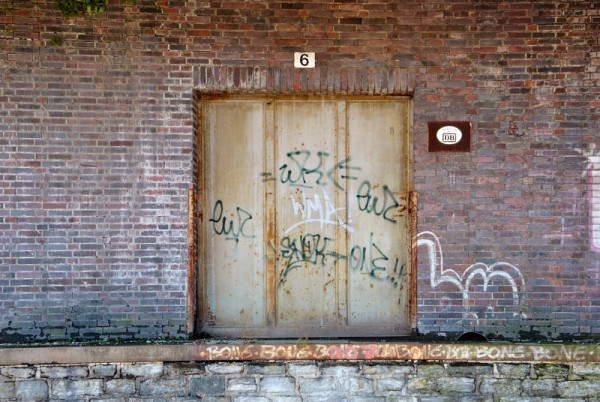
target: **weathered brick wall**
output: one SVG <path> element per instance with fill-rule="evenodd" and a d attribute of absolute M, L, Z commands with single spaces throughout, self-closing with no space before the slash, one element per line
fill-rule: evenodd
<path fill-rule="evenodd" d="M 239 67 L 290 68 L 294 51 L 315 51 L 321 68 L 409 68 L 414 75 L 414 188 L 419 194 L 419 290 L 418 322 L 421 333 L 452 334 L 473 330 L 492 336 L 532 338 L 595 337 L 600 331 L 599 209 L 597 144 L 600 125 L 599 3 L 594 1 L 333 1 L 235 1 L 139 0 L 137 6 L 123 6 L 116 0 L 109 0 L 108 11 L 94 18 L 63 19 L 50 0 L 0 0 L 0 333 L 1 341 L 107 337 L 148 338 L 186 335 L 187 191 L 193 184 L 193 102 L 194 72 L 202 65 Z M 455 154 L 427 153 L 426 122 L 443 120 L 472 121 L 472 152 Z M 443 250 L 443 264 L 433 265 L 426 251 L 438 253 Z"/>
<path fill-rule="evenodd" d="M 0 401 L 91 400 L 123 401 L 127 400 L 184 401 L 205 400 L 227 402 L 253 401 L 257 402 L 280 401 L 296 402 L 303 401 L 423 401 L 428 400 L 445 401 L 468 400 L 491 401 L 539 401 L 555 398 L 562 400 L 595 401 L 600 390 L 599 382 L 600 368 L 597 364 L 467 364 L 440 364 L 420 362 L 360 363 L 338 364 L 299 361 L 287 363 L 212 363 L 208 364 L 191 362 L 169 363 L 63 365 L 6 366 L 0 369 Z"/>

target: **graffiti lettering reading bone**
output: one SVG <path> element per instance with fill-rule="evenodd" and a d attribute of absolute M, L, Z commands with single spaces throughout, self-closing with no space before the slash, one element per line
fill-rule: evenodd
<path fill-rule="evenodd" d="M 205 360 L 235 361 L 240 360 L 358 360 L 421 360 L 460 361 L 521 362 L 537 363 L 550 362 L 571 363 L 593 361 L 597 358 L 599 352 L 597 346 L 581 345 L 552 345 L 548 346 L 532 345 L 511 345 L 476 344 L 470 345 L 435 344 L 395 343 L 364 343 L 360 344 L 311 344 L 307 345 L 287 344 L 273 344 L 258 345 L 254 344 L 232 345 L 196 345 L 198 359 Z"/>

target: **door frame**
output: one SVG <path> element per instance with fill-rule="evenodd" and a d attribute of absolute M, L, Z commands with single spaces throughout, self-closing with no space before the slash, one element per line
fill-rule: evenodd
<path fill-rule="evenodd" d="M 244 99 L 255 100 L 267 98 L 277 100 L 282 99 L 305 100 L 324 99 L 343 100 L 365 100 L 402 99 L 407 101 L 407 135 L 408 141 L 406 158 L 407 162 L 408 200 L 407 200 L 410 246 L 408 253 L 409 257 L 409 303 L 408 307 L 410 328 L 412 334 L 417 334 L 417 208 L 418 204 L 417 193 L 412 190 L 413 184 L 413 161 L 412 98 L 407 96 L 355 95 L 310 95 L 306 94 L 286 95 L 202 93 L 194 91 L 194 128 L 195 146 L 193 158 L 194 162 L 194 171 L 193 188 L 188 191 L 188 256 L 187 329 L 189 334 L 195 336 L 203 336 L 199 331 L 201 325 L 202 299 L 206 279 L 202 261 L 203 250 L 200 246 L 203 234 L 200 228 L 205 218 L 203 210 L 198 205 L 202 202 L 204 185 L 203 178 L 205 167 L 201 156 L 205 151 L 205 144 L 201 103 L 205 101 L 231 99 Z"/>

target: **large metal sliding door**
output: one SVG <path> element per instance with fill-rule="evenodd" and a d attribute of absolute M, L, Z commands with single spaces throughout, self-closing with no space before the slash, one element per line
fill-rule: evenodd
<path fill-rule="evenodd" d="M 214 335 L 244 337 L 285 337 L 407 335 L 410 331 L 410 220 L 407 203 L 410 185 L 409 100 L 402 98 L 231 98 L 201 99 L 202 144 L 200 154 L 200 195 L 199 321 L 199 331 Z"/>

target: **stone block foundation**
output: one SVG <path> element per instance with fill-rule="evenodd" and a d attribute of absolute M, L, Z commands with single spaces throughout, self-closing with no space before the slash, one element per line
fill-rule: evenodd
<path fill-rule="evenodd" d="M 253 402 L 286 401 L 293 402 L 334 401 L 544 401 L 548 399 L 578 401 L 597 401 L 600 394 L 600 347 L 587 345 L 441 344 L 394 344 L 364 344 L 288 345 L 207 345 L 202 344 L 41 348 L 5 348 L 0 355 L 0 401 L 186 401 Z M 387 358 L 384 354 L 392 355 L 391 350 L 434 353 L 435 357 L 422 353 L 420 360 Z M 339 354 L 329 358 L 320 353 L 353 349 L 358 352 L 351 360 Z M 368 358 L 361 354 L 364 349 L 374 353 Z M 224 358 L 223 350 L 238 350 Z M 273 350 L 281 350 L 280 355 L 271 355 Z M 297 358 L 301 352 L 307 358 Z M 35 363 L 23 363 L 29 358 Z"/>

